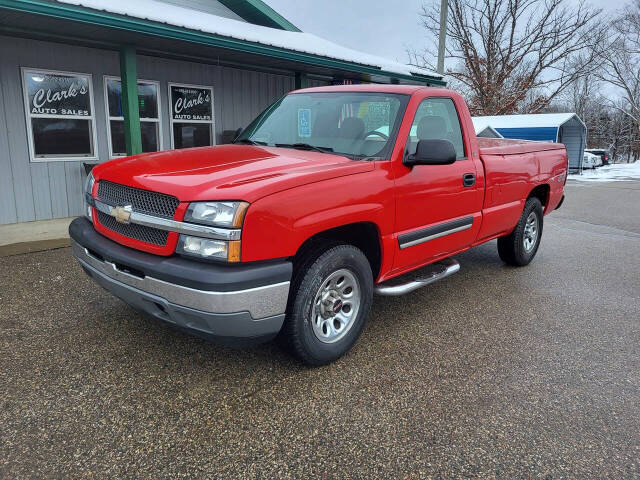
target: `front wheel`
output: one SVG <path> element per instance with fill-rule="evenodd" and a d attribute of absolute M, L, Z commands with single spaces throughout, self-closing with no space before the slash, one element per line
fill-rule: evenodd
<path fill-rule="evenodd" d="M 541 201 L 537 198 L 529 198 L 526 203 L 520 220 L 511 234 L 498 238 L 498 250 L 500 258 L 507 264 L 517 266 L 524 266 L 529 264 L 536 255 L 541 239 L 543 227 L 543 211 Z"/>
<path fill-rule="evenodd" d="M 287 315 L 281 336 L 289 348 L 299 358 L 309 365 L 321 365 L 329 363 L 344 355 L 356 342 L 365 324 L 371 305 L 373 290 L 372 272 L 368 260 L 362 252 L 354 246 L 342 244 L 332 247 L 323 253 L 315 252 L 299 265 L 299 270 L 294 277 Z"/>

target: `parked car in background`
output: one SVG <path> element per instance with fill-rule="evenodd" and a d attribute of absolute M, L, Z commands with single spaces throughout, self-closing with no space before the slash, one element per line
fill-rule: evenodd
<path fill-rule="evenodd" d="M 601 160 L 601 164 L 604 165 L 608 165 L 610 162 L 611 156 L 608 150 L 609 149 L 596 148 L 598 149 L 585 149 L 585 152 L 593 154 L 599 156 Z"/>
<path fill-rule="evenodd" d="M 592 169 L 596 168 L 596 163 L 598 162 L 599 158 L 598 156 L 588 152 L 584 153 L 582 168 L 585 169 Z"/>
<path fill-rule="evenodd" d="M 313 88 L 290 93 L 268 108 L 229 145 L 149 153 L 106 162 L 94 168 L 86 184 L 86 214 L 70 224 L 74 256 L 96 282 L 137 309 L 182 328 L 229 343 L 266 341 L 277 335 L 301 360 L 317 366 L 337 359 L 352 347 L 366 322 L 373 295 L 401 295 L 458 272 L 459 264 L 451 256 L 496 238 L 500 258 L 509 265 L 525 266 L 535 257 L 543 230 L 543 217 L 561 205 L 569 165 L 564 144 L 476 137 L 468 108 L 459 94 L 445 89 L 394 85 L 356 85 Z"/>

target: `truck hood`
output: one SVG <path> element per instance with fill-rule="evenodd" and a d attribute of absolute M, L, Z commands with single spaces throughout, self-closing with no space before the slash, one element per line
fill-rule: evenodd
<path fill-rule="evenodd" d="M 102 179 L 138 188 L 174 195 L 182 202 L 220 200 L 241 200 L 252 202 L 260 198 L 280 191 L 307 184 L 373 170 L 373 162 L 351 160 L 343 156 L 285 148 L 236 145 L 225 145 L 148 153 L 115 160 L 96 166 L 92 171 L 97 182 Z"/>

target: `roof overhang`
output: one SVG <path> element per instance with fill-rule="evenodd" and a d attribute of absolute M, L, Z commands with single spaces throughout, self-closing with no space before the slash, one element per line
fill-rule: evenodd
<path fill-rule="evenodd" d="M 0 6 L 5 12 L 0 18 L 0 33 L 19 35 L 71 43 L 80 43 L 91 46 L 117 49 L 124 43 L 134 43 L 140 53 L 177 58 L 191 58 L 196 60 L 192 46 L 196 44 L 203 47 L 198 59 L 212 63 L 244 65 L 252 65 L 265 70 L 273 69 L 285 72 L 300 71 L 314 75 L 331 77 L 340 76 L 379 83 L 406 83 L 439 86 L 447 84 L 440 78 L 415 73 L 405 74 L 386 70 L 368 65 L 291 50 L 276 46 L 247 41 L 134 17 L 86 8 L 81 6 L 44 0 L 0 0 Z M 120 31 L 117 36 L 112 35 L 114 30 Z M 70 28 L 69 22 L 73 22 L 74 28 Z"/>

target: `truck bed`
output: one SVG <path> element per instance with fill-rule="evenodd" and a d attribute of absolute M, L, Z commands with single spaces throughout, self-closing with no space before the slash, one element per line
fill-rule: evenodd
<path fill-rule="evenodd" d="M 564 150 L 565 146 L 560 143 L 534 141 L 524 140 L 488 138 L 478 137 L 477 140 L 481 155 L 485 154 L 490 155 L 502 155 L 521 154 L 545 151 L 554 150 Z"/>
<path fill-rule="evenodd" d="M 479 243 L 512 230 L 520 216 L 526 200 L 533 188 L 539 187 L 545 199 L 543 203 L 547 213 L 555 209 L 561 199 L 568 166 L 565 146 L 560 143 L 499 139 L 477 138 L 485 179 L 485 195 L 483 205 L 483 223 L 478 239 Z"/>

